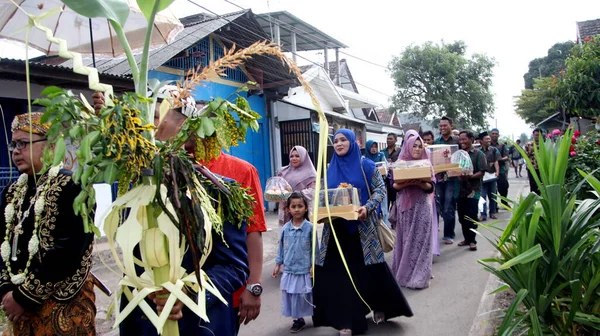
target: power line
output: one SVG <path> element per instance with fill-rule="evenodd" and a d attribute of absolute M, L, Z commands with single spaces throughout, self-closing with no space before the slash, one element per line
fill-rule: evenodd
<path fill-rule="evenodd" d="M 202 9 L 214 15 L 218 18 L 226 21 L 233 25 L 234 25 L 256 36 L 260 39 L 264 39 L 264 37 L 235 22 L 230 20 L 215 12 L 197 3 L 192 0 L 187 1 L 193 4 Z M 393 97 L 389 95 L 372 88 L 364 84 L 354 81 L 355 84 L 360 85 L 366 88 L 383 95 L 389 98 Z M 317 66 L 324 68 L 323 66 L 297 53 L 291 52 L 293 54 Z M 345 78 L 352 81 L 353 80 L 346 76 L 341 76 L 341 73 L 339 77 Z M 244 10 L 248 10 L 246 9 L 235 4 L 238 7 Z"/>
<path fill-rule="evenodd" d="M 390 69 L 388 67 L 375 63 L 364 59 L 357 56 L 352 55 L 342 51 L 339 51 L 340 53 L 348 56 L 353 58 L 364 62 L 369 64 L 388 70 L 386 69 Z"/>
<path fill-rule="evenodd" d="M 271 20 L 273 20 L 281 26 L 285 26 L 289 30 L 296 33 L 299 32 L 299 35 L 305 39 L 310 40 L 318 44 L 322 44 L 325 49 L 326 42 L 320 41 L 315 40 L 311 35 L 311 34 L 305 31 L 300 28 L 280 20 L 276 18 L 272 18 L 268 12 L 269 16 L 269 21 L 270 25 L 272 24 Z M 339 51 L 341 53 L 350 57 L 381 68 L 388 69 L 388 67 L 368 60 L 362 58 L 348 53 L 347 52 Z M 233 5 L 242 10 L 246 10 L 247 9 L 229 0 L 223 0 L 226 2 Z M 271 31 L 271 37 L 273 34 Z"/>

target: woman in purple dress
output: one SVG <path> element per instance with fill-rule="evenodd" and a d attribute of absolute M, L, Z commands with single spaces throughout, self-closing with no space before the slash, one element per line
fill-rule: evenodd
<path fill-rule="evenodd" d="M 415 180 L 394 183 L 394 189 L 398 191 L 396 202 L 390 214 L 390 222 L 396 231 L 396 241 L 392 266 L 392 270 L 396 280 L 401 286 L 416 289 L 428 288 L 431 277 L 433 254 L 433 203 L 430 195 L 434 190 L 434 175 L 432 167 L 431 172 L 431 181 Z M 424 147 L 424 143 L 418 133 L 412 130 L 406 133 L 406 140 L 403 144 L 399 159 L 404 161 L 423 160 L 429 161 L 429 153 Z"/>

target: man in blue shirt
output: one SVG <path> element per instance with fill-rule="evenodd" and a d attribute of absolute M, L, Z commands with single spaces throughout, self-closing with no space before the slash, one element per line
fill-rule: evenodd
<path fill-rule="evenodd" d="M 245 284 L 249 274 L 248 257 L 246 241 L 246 222 L 238 223 L 224 222 L 223 227 L 223 236 L 213 231 L 212 236 L 212 249 L 202 268 L 228 304 L 222 302 L 211 293 L 206 292 L 206 309 L 209 322 L 203 320 L 179 301 L 175 305 L 171 311 L 169 319 L 178 321 L 180 335 L 211 336 L 235 336 L 238 332 L 238 317 L 232 306 L 234 293 Z M 119 326 L 121 336 L 153 336 L 158 335 L 155 327 L 147 318 L 140 308 L 136 307 Z M 159 107 L 157 103 L 155 113 L 155 124 L 158 128 L 156 135 L 157 139 L 164 141 L 177 134 L 186 118 L 181 108 L 169 110 L 159 125 L 160 116 Z M 182 266 L 190 273 L 194 272 L 193 258 L 189 249 L 184 256 Z M 165 299 L 154 297 L 145 299 L 154 310 L 160 309 L 167 303 Z M 121 310 L 127 305 L 128 301 L 123 294 L 121 301 Z M 194 108 L 193 98 L 189 97 L 190 102 L 182 108 Z M 95 96 L 93 104 L 101 106 L 104 102 Z M 141 275 L 145 269 L 136 265 L 136 272 Z M 222 177 L 224 183 L 230 183 L 235 181 Z M 189 293 L 193 300 L 197 302 L 197 295 Z M 212 190 L 207 191 L 212 194 Z"/>
<path fill-rule="evenodd" d="M 445 244 L 452 244 L 455 237 L 455 228 L 456 216 L 455 216 L 459 185 L 457 177 L 448 177 L 446 173 L 440 173 L 435 176 L 437 181 L 436 188 L 436 197 L 439 205 L 437 208 L 444 221 L 444 233 L 443 240 Z M 434 144 L 459 145 L 459 137 L 452 135 L 453 122 L 449 117 L 442 117 L 439 123 L 439 128 L 441 136 L 434 141 Z"/>

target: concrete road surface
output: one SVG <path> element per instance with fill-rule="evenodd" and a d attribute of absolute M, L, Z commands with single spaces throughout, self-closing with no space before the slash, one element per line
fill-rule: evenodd
<path fill-rule="evenodd" d="M 368 334 L 373 335 L 407 335 L 416 336 L 423 335 L 448 336 L 468 334 L 478 309 L 489 274 L 482 269 L 476 260 L 492 256 L 494 249 L 483 239 L 478 239 L 478 251 L 472 252 L 465 248 L 456 246 L 456 242 L 463 240 L 460 225 L 456 225 L 457 238 L 454 245 L 441 245 L 441 256 L 434 257 L 433 272 L 434 277 L 429 288 L 424 290 L 402 289 L 414 312 L 414 316 L 410 318 L 400 317 L 378 326 L 371 323 Z M 283 318 L 280 313 L 280 302 L 279 279 L 272 279 L 271 275 L 277 250 L 279 230 L 276 214 L 269 213 L 267 219 L 269 231 L 263 234 L 264 252 L 263 286 L 265 290 L 262 299 L 262 309 L 258 319 L 241 328 L 240 336 L 252 336 L 288 335 L 292 320 Z M 93 270 L 107 285 L 112 290 L 117 288 L 120 274 L 111 272 L 108 267 L 116 270 L 105 242 L 95 246 L 96 261 Z M 98 310 L 97 321 L 97 335 L 118 336 L 118 331 L 112 330 L 113 318 L 105 316 L 111 299 L 96 290 L 96 302 Z M 526 176 L 520 179 L 510 178 L 510 196 L 514 197 L 529 190 Z M 313 329 L 311 319 L 307 318 L 307 328 L 300 333 L 304 335 L 338 335 L 335 330 L 328 328 Z M 500 211 L 499 218 L 505 220 L 510 214 L 506 211 Z M 386 257 L 391 261 L 391 254 Z"/>
<path fill-rule="evenodd" d="M 382 325 L 370 324 L 368 335 L 392 335 L 430 336 L 439 335 L 450 336 L 468 335 L 484 293 L 484 289 L 490 275 L 477 263 L 478 259 L 492 256 L 495 250 L 484 238 L 478 238 L 478 251 L 473 252 L 463 247 L 458 247 L 456 243 L 462 241 L 462 232 L 458 223 L 456 227 L 457 238 L 453 245 L 441 245 L 441 256 L 434 257 L 433 272 L 434 277 L 429 288 L 422 290 L 402 289 L 415 315 L 410 318 L 401 317 L 393 319 Z M 291 319 L 282 317 L 280 313 L 280 300 L 279 279 L 274 279 L 270 276 L 273 266 L 273 261 L 266 258 L 263 273 L 263 285 L 264 289 L 261 313 L 258 319 L 241 328 L 240 336 L 253 336 L 288 335 L 292 323 Z M 511 172 L 509 197 L 514 198 L 524 192 L 529 192 L 526 176 L 520 179 L 514 178 L 514 172 Z M 337 335 L 336 330 L 329 328 L 313 328 L 311 319 L 307 318 L 307 327 L 300 334 L 305 335 Z M 499 220 L 509 219 L 510 212 L 503 210 L 499 214 Z M 392 255 L 388 254 L 387 258 L 390 263 Z M 278 231 L 277 227 L 272 231 Z"/>

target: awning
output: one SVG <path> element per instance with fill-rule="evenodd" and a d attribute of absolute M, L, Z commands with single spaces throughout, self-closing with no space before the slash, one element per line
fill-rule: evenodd
<path fill-rule="evenodd" d="M 559 112 L 553 114 L 536 125 L 536 126 L 540 126 L 545 123 L 553 119 L 559 115 L 561 113 Z M 561 122 L 563 121 L 559 121 L 558 120 L 556 121 Z"/>
<path fill-rule="evenodd" d="M 367 121 L 359 119 L 336 112 L 333 111 L 323 110 L 323 113 L 328 116 L 330 116 L 336 118 L 347 120 L 356 123 L 365 125 Z M 294 106 L 300 108 L 316 112 L 316 111 L 312 105 L 308 106 L 309 105 L 306 106 L 302 104 L 295 103 L 282 99 L 278 99 L 279 102 Z"/>
<path fill-rule="evenodd" d="M 378 143 L 386 143 L 387 141 L 387 133 L 382 133 L 384 134 L 378 133 L 367 132 L 367 140 L 372 140 Z"/>
<path fill-rule="evenodd" d="M 354 108 L 368 108 L 381 107 L 381 104 L 370 98 L 365 96 L 343 88 L 335 86 L 336 88 L 343 98 L 347 100 L 349 104 L 349 108 L 353 109 Z"/>

